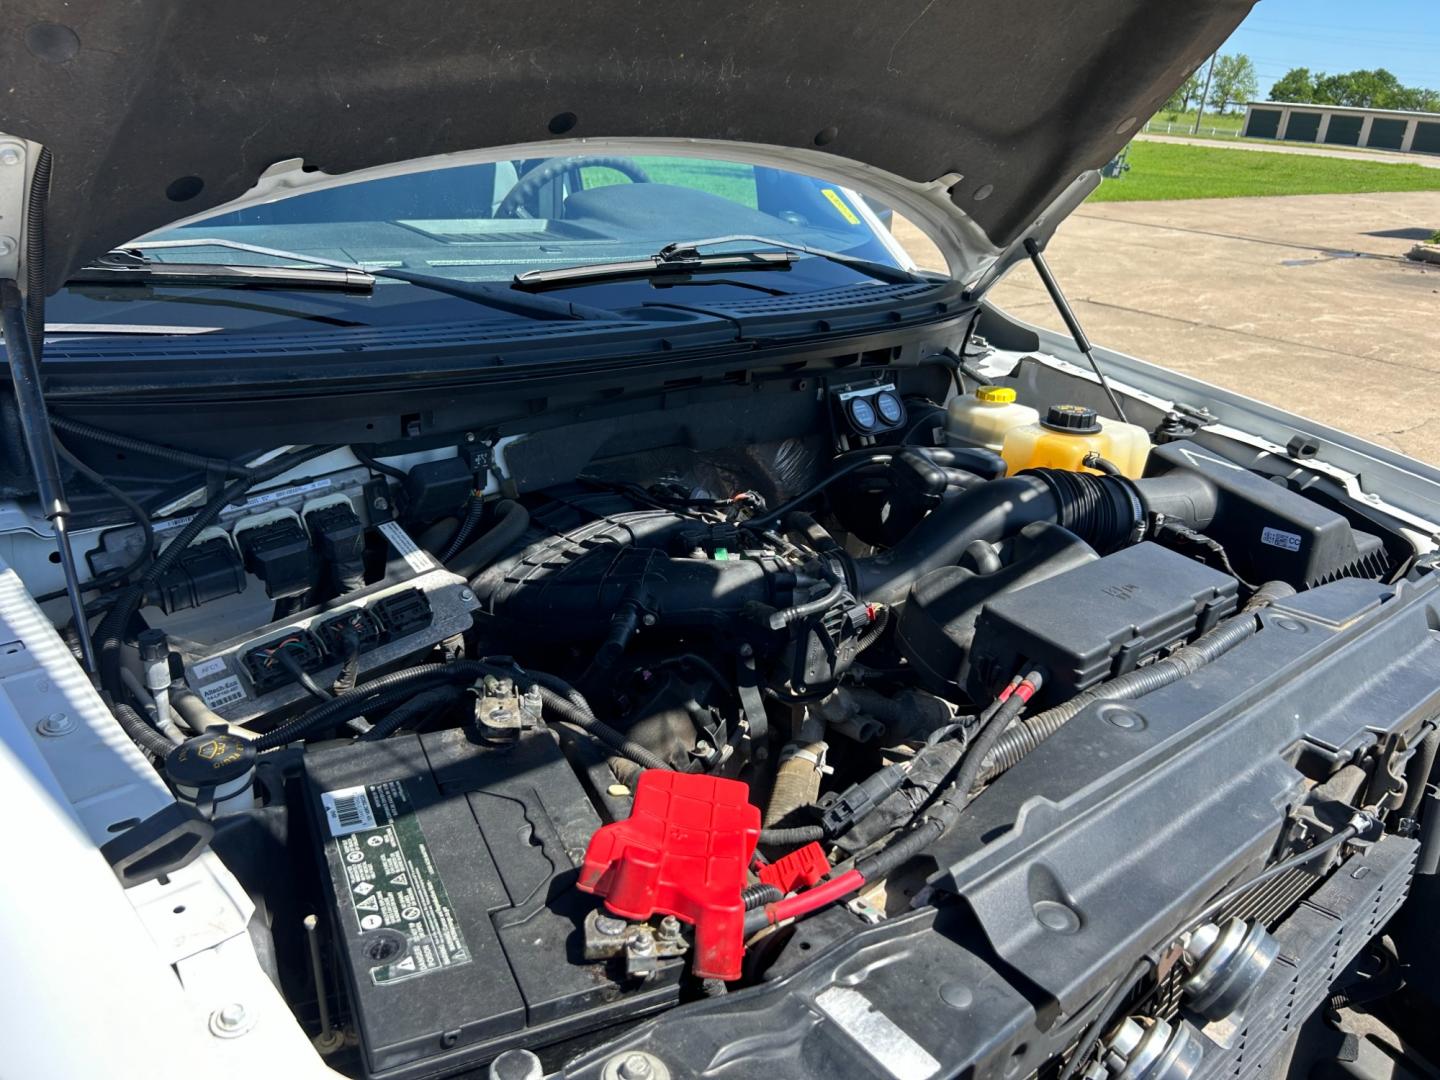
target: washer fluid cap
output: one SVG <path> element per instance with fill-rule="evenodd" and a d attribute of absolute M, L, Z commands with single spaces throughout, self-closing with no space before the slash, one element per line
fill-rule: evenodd
<path fill-rule="evenodd" d="M 975 396 L 978 400 L 989 403 L 1006 404 L 1015 402 L 1017 397 L 1016 391 L 1012 388 L 1001 386 L 981 386 L 975 390 Z"/>

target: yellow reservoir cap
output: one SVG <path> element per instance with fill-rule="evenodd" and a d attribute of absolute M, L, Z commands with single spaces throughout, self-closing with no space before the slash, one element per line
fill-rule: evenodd
<path fill-rule="evenodd" d="M 1016 392 L 1013 388 L 998 386 L 981 386 L 975 392 L 975 396 L 978 400 L 990 403 L 1005 404 L 1016 402 Z"/>

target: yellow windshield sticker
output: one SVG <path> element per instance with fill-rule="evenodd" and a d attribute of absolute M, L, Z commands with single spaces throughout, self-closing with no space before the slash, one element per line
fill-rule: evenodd
<path fill-rule="evenodd" d="M 822 192 L 826 198 L 830 201 L 845 220 L 852 225 L 860 225 L 860 219 L 835 190 L 826 187 Z"/>

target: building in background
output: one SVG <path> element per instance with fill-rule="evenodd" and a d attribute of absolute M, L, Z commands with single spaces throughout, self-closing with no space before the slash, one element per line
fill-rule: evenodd
<path fill-rule="evenodd" d="M 1365 147 L 1406 152 L 1440 154 L 1440 113 L 1435 113 L 1282 102 L 1249 102 L 1246 107 L 1243 135 L 1247 137 Z"/>

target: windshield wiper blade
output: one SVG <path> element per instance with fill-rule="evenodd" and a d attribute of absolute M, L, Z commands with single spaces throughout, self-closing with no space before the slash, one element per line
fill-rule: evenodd
<path fill-rule="evenodd" d="M 515 294 L 511 289 L 394 268 L 368 270 L 359 265 L 221 238 L 190 238 L 178 240 L 145 241 L 111 252 L 95 265 L 83 269 L 70 280 L 75 282 L 136 281 L 205 285 L 249 285 L 260 284 L 371 290 L 378 276 L 403 281 L 417 287 L 485 305 L 493 309 L 538 319 L 592 320 L 621 318 L 617 313 L 604 309 Z M 309 266 L 280 266 L 183 263 L 158 263 L 143 257 L 144 250 L 216 247 L 261 255 Z"/>
<path fill-rule="evenodd" d="M 203 286 L 257 286 L 338 289 L 353 291 L 370 291 L 374 285 L 374 276 L 365 271 L 322 267 L 313 268 L 273 266 L 190 263 L 156 263 L 145 261 L 131 264 L 101 261 L 78 270 L 67 283 L 109 283 L 166 284 Z"/>
<path fill-rule="evenodd" d="M 397 269 L 375 270 L 376 275 L 407 282 L 425 289 L 472 301 L 498 310 L 539 319 L 594 320 L 613 320 L 625 318 L 619 313 L 606 309 L 530 296 L 517 292 L 510 286 L 502 287 Z"/>
<path fill-rule="evenodd" d="M 673 242 L 660 249 L 655 257 L 665 260 L 686 259 L 700 256 L 700 248 L 735 243 L 759 244 L 801 254 L 805 254 L 851 268 L 863 274 L 888 283 L 903 284 L 925 282 L 931 279 L 896 266 L 787 240 L 751 234 L 732 234 L 686 241 Z"/>
<path fill-rule="evenodd" d="M 567 267 L 523 272 L 514 276 L 512 288 L 533 290 L 607 281 L 728 270 L 789 270 L 795 260 L 789 253 L 755 252 L 702 254 L 697 252 L 685 257 L 666 257 L 658 254 L 639 259 L 583 264 Z"/>
<path fill-rule="evenodd" d="M 748 234 L 734 234 L 670 243 L 646 258 L 532 271 L 516 275 L 514 282 L 516 288 L 530 289 L 549 288 L 627 278 L 643 278 L 720 270 L 786 270 L 795 263 L 794 254 L 808 255 L 846 266 L 869 277 L 889 283 L 905 284 L 930 280 L 898 267 L 786 240 Z M 699 249 L 732 243 L 746 243 L 781 249 L 781 251 L 703 252 Z"/>
<path fill-rule="evenodd" d="M 146 261 L 138 253 L 148 250 L 158 250 L 214 247 L 262 255 L 302 265 L 334 268 L 361 274 L 369 273 L 364 267 L 350 262 L 335 260 L 223 238 L 211 237 L 197 237 L 171 240 L 136 241 L 106 257 L 126 256 Z"/>

